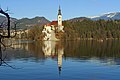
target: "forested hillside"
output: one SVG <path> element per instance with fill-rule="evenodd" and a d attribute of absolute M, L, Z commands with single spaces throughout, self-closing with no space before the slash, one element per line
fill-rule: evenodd
<path fill-rule="evenodd" d="M 87 19 L 81 20 L 81 19 L 79 20 L 75 20 L 77 21 L 72 20 L 72 21 L 70 20 L 64 21 L 65 30 L 64 39 L 72 40 L 81 39 L 114 39 L 112 38 L 116 39 L 119 39 L 120 37 L 120 20 L 99 20 L 95 21 Z"/>

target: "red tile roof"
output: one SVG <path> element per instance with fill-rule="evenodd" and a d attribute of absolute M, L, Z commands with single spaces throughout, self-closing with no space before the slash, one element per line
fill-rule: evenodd
<path fill-rule="evenodd" d="M 53 21 L 52 20 L 51 25 L 55 25 L 58 24 L 58 21 Z"/>
<path fill-rule="evenodd" d="M 50 23 L 46 24 L 47 26 L 56 25 L 58 24 L 58 21 L 53 21 Z"/>
<path fill-rule="evenodd" d="M 48 22 L 47 26 L 51 26 L 50 22 L 49 24 Z"/>
<path fill-rule="evenodd" d="M 49 26 L 58 24 L 58 21 L 52 21 L 52 22 L 45 25 Z"/>

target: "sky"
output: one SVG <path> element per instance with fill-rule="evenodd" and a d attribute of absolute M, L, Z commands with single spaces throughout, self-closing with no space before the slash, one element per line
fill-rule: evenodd
<path fill-rule="evenodd" d="M 63 20 L 65 20 L 77 17 L 95 16 L 102 15 L 100 14 L 111 12 L 119 12 L 120 10 L 120 0 L 0 0 L 0 7 L 4 10 L 8 9 L 7 8 L 7 6 L 10 11 L 7 13 L 10 13 L 10 16 L 16 18 L 20 19 L 22 18 L 29 17 L 27 18 L 32 18 L 36 16 L 44 17 L 47 18 L 47 19 L 53 21 L 51 20 L 56 20 L 57 18 L 58 8 L 60 4 L 62 12 L 63 18 Z"/>

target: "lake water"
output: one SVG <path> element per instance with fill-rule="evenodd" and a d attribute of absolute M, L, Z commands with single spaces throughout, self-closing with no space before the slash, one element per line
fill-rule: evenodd
<path fill-rule="evenodd" d="M 120 80 L 120 41 L 116 41 L 112 40 L 113 41 L 106 41 L 102 42 L 94 41 L 72 41 L 64 42 L 46 41 L 42 42 L 22 41 L 17 41 L 13 43 L 11 47 L 6 48 L 6 51 L 2 46 L 2 50 L 0 50 L 0 57 L 2 58 L 0 62 L 0 80 Z"/>

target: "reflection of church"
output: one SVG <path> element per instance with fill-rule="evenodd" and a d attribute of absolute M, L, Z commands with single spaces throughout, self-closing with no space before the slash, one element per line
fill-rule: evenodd
<path fill-rule="evenodd" d="M 44 41 L 43 44 L 44 44 L 42 48 L 42 49 L 44 53 L 45 57 L 49 57 L 53 58 L 57 57 L 57 60 L 59 72 L 61 71 L 62 65 L 62 59 L 64 52 L 64 50 L 61 44 L 61 43 L 53 41 Z"/>

